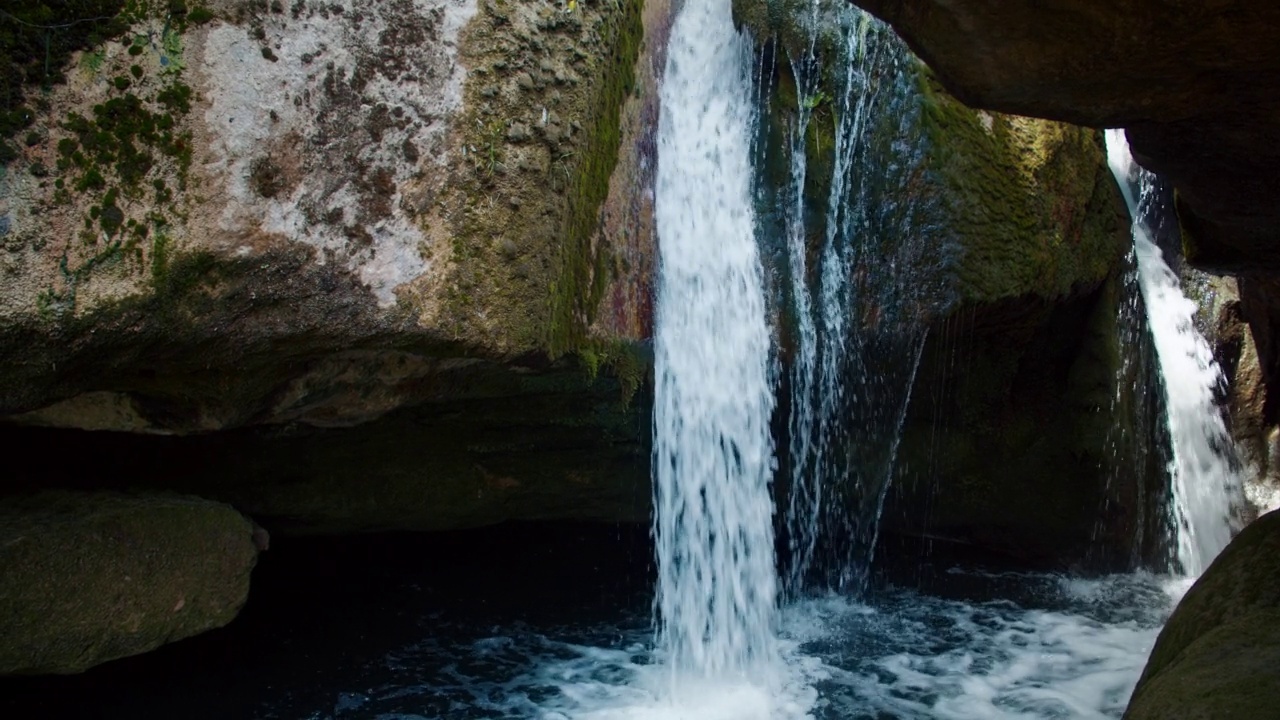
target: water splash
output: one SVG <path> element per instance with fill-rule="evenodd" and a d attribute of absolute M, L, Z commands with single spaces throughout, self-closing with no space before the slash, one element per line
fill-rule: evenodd
<path fill-rule="evenodd" d="M 1169 469 L 1172 480 L 1171 512 L 1175 532 L 1177 568 L 1187 575 L 1198 576 L 1226 545 L 1239 525 L 1238 499 L 1243 487 L 1234 448 L 1215 398 L 1215 390 L 1223 384 L 1223 376 L 1206 341 L 1195 328 L 1196 305 L 1182 294 L 1177 275 L 1168 267 L 1158 247 L 1153 243 L 1147 226 L 1149 214 L 1155 211 L 1148 199 L 1154 186 L 1152 177 L 1135 164 L 1121 130 L 1109 130 L 1106 135 L 1109 162 L 1134 217 L 1133 232 L 1139 280 L 1163 376 L 1167 403 L 1167 420 L 1173 456 Z"/>
<path fill-rule="evenodd" d="M 755 240 L 750 152 L 753 122 L 750 43 L 734 30 L 729 0 L 705 0 L 687 3 L 674 23 L 662 92 L 655 213 L 661 253 L 655 335 L 655 400 L 654 419 L 655 533 L 659 571 L 657 590 L 658 642 L 673 686 L 719 678 L 762 678 L 777 660 L 774 622 L 777 592 L 770 483 L 776 460 L 769 425 L 774 403 L 762 273 Z"/>

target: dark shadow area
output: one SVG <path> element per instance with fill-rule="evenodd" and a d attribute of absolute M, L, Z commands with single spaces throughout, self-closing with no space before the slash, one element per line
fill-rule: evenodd
<path fill-rule="evenodd" d="M 632 525 L 510 523 L 480 530 L 279 540 L 259 559 L 248 604 L 233 624 L 140 656 L 107 663 L 78 676 L 0 677 L 0 717 L 19 718 L 226 720 L 254 718 L 326 717 L 298 712 L 304 708 L 331 710 L 339 691 L 361 679 L 374 677 L 401 650 L 425 639 L 444 642 L 455 636 L 467 643 L 477 633 L 502 634 L 499 628 L 574 625 L 647 614 L 652 577 L 652 552 L 648 527 Z M 421 667 L 422 683 L 430 683 L 436 668 Z"/>

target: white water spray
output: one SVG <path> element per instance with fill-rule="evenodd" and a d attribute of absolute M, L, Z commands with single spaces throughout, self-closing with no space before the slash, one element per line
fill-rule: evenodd
<path fill-rule="evenodd" d="M 1148 312 L 1148 320 L 1159 359 L 1167 397 L 1167 419 L 1173 453 L 1170 471 L 1172 478 L 1172 510 L 1176 537 L 1176 557 L 1183 573 L 1197 577 L 1229 542 L 1238 522 L 1233 500 L 1241 491 L 1242 481 L 1232 456 L 1233 446 L 1213 394 L 1222 381 L 1222 374 L 1206 341 L 1194 326 L 1195 303 L 1183 296 L 1176 274 L 1166 264 L 1159 249 L 1152 240 L 1140 204 L 1143 194 L 1151 192 L 1153 178 L 1134 163 L 1122 130 L 1108 130 L 1106 135 L 1109 163 L 1125 197 L 1133 219 L 1133 235 L 1138 262 L 1140 286 Z"/>
<path fill-rule="evenodd" d="M 760 679 L 777 658 L 774 624 L 777 589 L 769 483 L 775 462 L 769 423 L 774 404 L 762 272 L 755 239 L 750 152 L 753 125 L 749 43 L 733 29 L 729 0 L 688 2 L 675 23 L 669 45 L 658 137 L 659 158 L 656 179 L 656 213 L 661 259 L 655 342 L 654 472 L 656 493 L 655 528 L 659 572 L 656 607 L 659 617 L 658 644 L 669 668 L 672 685 L 708 679 Z"/>

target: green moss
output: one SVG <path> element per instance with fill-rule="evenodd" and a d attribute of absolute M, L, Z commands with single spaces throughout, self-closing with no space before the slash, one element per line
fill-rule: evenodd
<path fill-rule="evenodd" d="M 217 17 L 215 13 L 206 7 L 197 7 L 190 10 L 187 15 L 188 22 L 197 25 L 208 23 Z"/>
<path fill-rule="evenodd" d="M 47 88 L 65 81 L 65 64 L 72 53 L 97 45 L 124 32 L 127 22 L 118 16 L 124 5 L 123 0 L 22 0 L 6 3 L 0 18 L 0 138 L 8 138 L 29 124 L 33 116 L 24 106 L 32 88 Z"/>
<path fill-rule="evenodd" d="M 602 45 L 613 49 L 599 72 L 603 87 L 595 94 L 595 104 L 585 124 L 588 142 L 574 171 L 569 186 L 558 263 L 561 270 L 551 289 L 548 330 L 544 345 L 553 357 L 582 347 L 587 340 L 587 329 L 593 321 L 608 279 L 605 269 L 610 263 L 610 249 L 606 238 L 599 235 L 599 209 L 607 194 L 610 177 L 616 164 L 620 138 L 620 116 L 622 105 L 635 88 L 634 67 L 642 38 L 641 1 L 625 0 L 612 22 L 613 38 Z"/>
<path fill-rule="evenodd" d="M 920 67 L 918 84 L 922 105 L 922 129 L 929 145 L 927 167 L 932 176 L 941 184 L 947 223 L 963 253 L 955 269 L 962 298 L 982 302 L 1031 294 L 1058 298 L 1085 284 L 1096 286 L 1119 261 L 1127 244 L 1122 221 L 1123 205 L 1106 171 L 1101 138 L 1097 131 L 1052 122 L 975 112 L 946 93 L 931 73 Z"/>
<path fill-rule="evenodd" d="M 589 381 L 595 381 L 602 371 L 612 375 L 619 382 L 623 407 L 628 407 L 643 383 L 650 363 L 634 343 L 615 339 L 607 340 L 592 338 L 574 351 L 574 355 L 585 372 Z"/>

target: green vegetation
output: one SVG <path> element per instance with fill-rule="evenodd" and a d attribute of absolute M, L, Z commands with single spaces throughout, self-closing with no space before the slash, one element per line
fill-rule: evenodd
<path fill-rule="evenodd" d="M 559 261 L 559 278 L 552 284 L 546 348 L 553 357 L 586 347 L 589 329 L 609 279 L 610 251 L 605 238 L 599 236 L 599 210 L 608 192 L 609 180 L 615 166 L 620 142 L 620 116 L 622 105 L 635 88 L 634 66 L 642 38 L 641 1 L 631 0 L 623 3 L 617 16 L 611 20 L 613 41 L 602 46 L 613 50 L 597 73 L 605 85 L 597 93 L 585 126 L 588 139 L 569 184 Z"/>
<path fill-rule="evenodd" d="M 0 0 L 0 103 L 5 103 L 0 112 L 0 163 L 16 160 L 19 137 L 30 148 L 56 141 L 57 160 L 52 168 L 35 161 L 27 166 L 31 175 L 52 182 L 54 205 L 87 207 L 76 243 L 69 243 L 59 261 L 63 282 L 40 293 L 37 305 L 42 317 L 74 315 L 77 289 L 94 271 L 132 261 L 135 270 L 145 271 L 147 250 L 160 249 L 161 259 L 151 258 L 152 272 L 166 265 L 169 219 L 182 213 L 174 204 L 176 193 L 185 190 L 192 157 L 191 132 L 181 129 L 181 117 L 190 111 L 195 95 L 182 80 L 182 35 L 192 14 L 183 0 L 45 0 L 37 4 Z M 86 49 L 81 68 L 95 74 L 111 66 L 109 97 L 91 108 L 51 117 L 47 91 L 64 80 L 70 53 Z M 104 43 L 131 30 L 124 66 Z M 159 73 L 147 72 L 158 64 Z M 167 238 L 156 243 L 152 236 Z"/>

